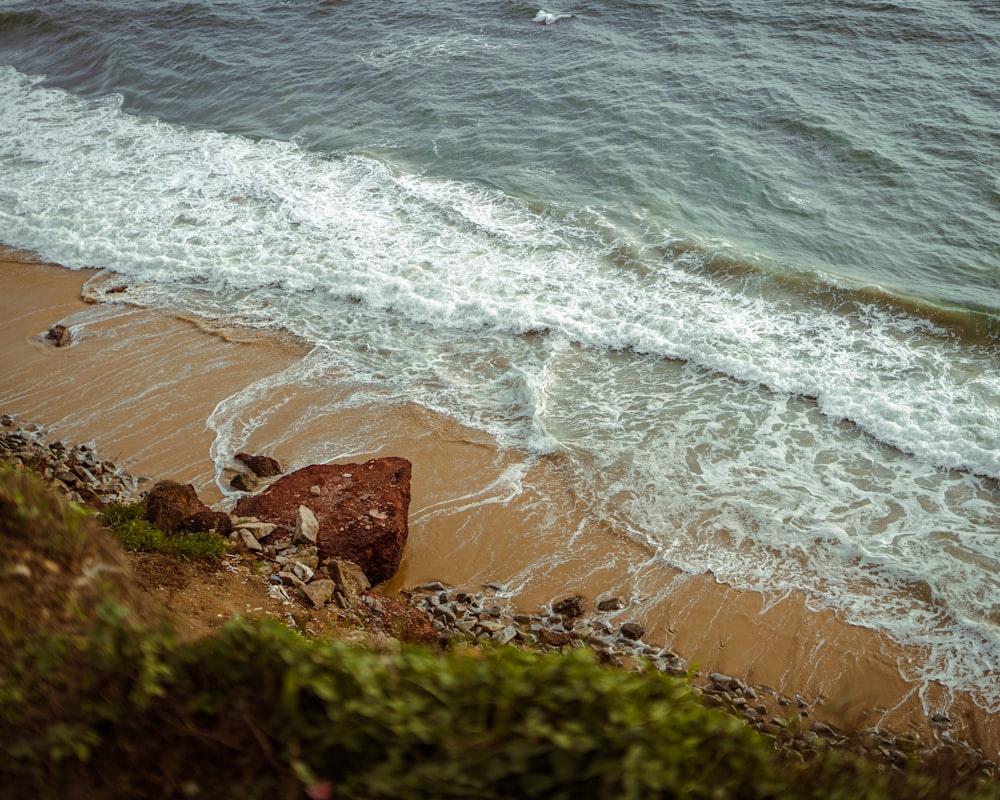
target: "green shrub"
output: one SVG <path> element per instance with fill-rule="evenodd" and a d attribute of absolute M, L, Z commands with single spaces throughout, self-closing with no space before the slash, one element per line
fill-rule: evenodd
<path fill-rule="evenodd" d="M 141 502 L 109 504 L 101 512 L 99 517 L 117 539 L 124 549 L 132 551 L 155 551 L 178 557 L 194 560 L 218 558 L 227 549 L 227 539 L 213 532 L 181 532 L 172 534 L 163 532 L 145 519 L 145 504 Z"/>
<path fill-rule="evenodd" d="M 725 711 L 704 707 L 681 678 L 600 668 L 587 651 L 542 655 L 503 648 L 471 655 L 416 649 L 390 655 L 344 644 L 309 640 L 277 624 L 230 623 L 217 636 L 182 644 L 168 632 L 138 630 L 127 613 L 109 604 L 84 645 L 64 650 L 63 669 L 52 668 L 21 699 L 7 687 L 0 748 L 12 757 L 0 762 L 0 796 L 73 797 L 73 787 L 87 786 L 88 797 L 164 797 L 200 794 L 207 797 L 301 797 L 303 786 L 344 798 L 764 798 L 768 797 L 921 798 L 956 796 L 931 778 L 882 772 L 874 763 L 845 752 L 823 750 L 806 760 L 771 750 L 771 742 Z M 994 786 L 983 786 L 981 796 L 997 797 Z"/>

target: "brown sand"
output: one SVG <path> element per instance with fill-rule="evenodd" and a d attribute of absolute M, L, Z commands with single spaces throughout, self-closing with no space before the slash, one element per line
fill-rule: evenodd
<path fill-rule="evenodd" d="M 301 466 L 301 454 L 324 442 L 337 455 L 337 442 L 370 433 L 371 450 L 353 453 L 351 460 L 398 454 L 414 462 L 410 540 L 400 573 L 382 589 L 389 592 L 431 580 L 469 587 L 490 581 L 507 585 L 516 604 L 527 611 L 568 594 L 580 593 L 590 600 L 617 594 L 632 601 L 617 620 L 640 619 L 647 625 L 646 641 L 666 644 L 705 671 L 721 671 L 809 702 L 809 713 L 846 728 L 875 726 L 899 732 L 915 727 L 927 740 L 937 735 L 924 721 L 919 686 L 902 680 L 896 662 L 913 655 L 873 631 L 846 624 L 828 611 L 811 611 L 797 594 L 770 603 L 761 595 L 718 584 L 711 575 L 688 575 L 654 562 L 640 545 L 602 525 L 584 524 L 585 510 L 577 507 L 571 487 L 562 482 L 557 460 L 526 461 L 521 454 L 499 450 L 489 437 L 419 407 L 403 403 L 386 408 L 351 407 L 316 418 L 304 432 L 295 423 L 326 388 L 279 388 L 262 391 L 260 402 L 278 409 L 251 436 L 246 449 L 273 455 L 287 466 Z M 67 442 L 95 441 L 101 456 L 124 462 L 133 473 L 192 482 L 209 503 L 222 500 L 210 451 L 215 435 L 205 424 L 217 405 L 264 376 L 280 372 L 305 356 L 306 347 L 287 336 L 214 328 L 200 321 L 126 305 L 88 304 L 81 299 L 81 285 L 95 274 L 33 263 L 28 256 L 0 250 L 0 364 L 0 411 L 43 423 Z M 925 701 L 932 710 L 948 709 L 954 734 L 996 756 L 1000 734 L 993 718 L 961 696 L 952 703 L 940 687 L 924 687 Z M 57 349 L 43 339 L 50 325 L 69 324 L 75 339 L 70 347 Z M 507 502 L 518 475 L 524 490 Z M 561 523 L 539 525 L 540 515 Z M 795 703 L 782 713 L 798 712 Z"/>

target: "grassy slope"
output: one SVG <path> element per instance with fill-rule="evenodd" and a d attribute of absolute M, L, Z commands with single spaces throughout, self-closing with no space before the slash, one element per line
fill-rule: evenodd
<path fill-rule="evenodd" d="M 974 788 L 983 798 L 1000 796 L 995 784 L 980 784 L 939 762 L 906 772 L 887 770 L 856 756 L 823 748 L 778 747 L 723 710 L 705 707 L 683 680 L 657 675 L 598 668 L 587 652 L 546 656 L 509 649 L 434 652 L 420 648 L 393 654 L 308 639 L 276 624 L 230 623 L 217 636 L 181 643 L 121 570 L 121 555 L 92 517 L 51 494 L 33 477 L 0 467 L 0 753 L 0 797 L 229 797 L 481 798 L 826 797 L 949 797 Z"/>

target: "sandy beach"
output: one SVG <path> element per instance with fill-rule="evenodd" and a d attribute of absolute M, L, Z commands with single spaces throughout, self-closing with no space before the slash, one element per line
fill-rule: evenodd
<path fill-rule="evenodd" d="M 315 419 L 304 429 L 297 423 L 323 387 L 275 388 L 264 379 L 296 365 L 308 356 L 308 347 L 285 333 L 248 330 L 121 303 L 86 302 L 94 283 L 123 282 L 112 274 L 69 271 L 8 250 L 0 252 L 0 360 L 0 412 L 45 424 L 54 436 L 73 442 L 93 442 L 102 455 L 122 462 L 133 474 L 191 482 L 206 501 L 227 509 L 228 474 L 215 466 L 231 456 L 209 418 L 238 394 L 245 405 L 248 387 L 260 386 L 259 403 L 269 409 L 267 424 L 253 428 L 245 449 L 274 456 L 289 470 L 317 460 L 358 461 L 384 455 L 406 456 L 413 464 L 410 540 L 400 573 L 381 589 L 389 593 L 433 579 L 462 587 L 491 582 L 505 585 L 515 605 L 528 611 L 569 594 L 581 593 L 588 601 L 618 595 L 630 603 L 620 617 L 643 621 L 648 642 L 666 643 L 700 670 L 725 672 L 789 697 L 800 696 L 814 715 L 844 728 L 916 729 L 927 742 L 943 732 L 926 722 L 925 709 L 943 709 L 952 720 L 946 734 L 996 755 L 1000 738 L 995 719 L 963 697 L 949 697 L 942 689 L 904 681 L 899 665 L 913 655 L 874 631 L 846 624 L 829 611 L 811 609 L 803 596 L 768 597 L 718 584 L 711 574 L 689 575 L 653 560 L 641 544 L 615 530 L 589 525 L 555 458 L 534 459 L 501 449 L 487 436 L 404 400 L 374 410 L 345 395 L 340 412 Z M 540 535 L 534 517 L 541 504 L 562 523 L 559 535 Z M 338 442 L 360 430 L 370 434 L 371 450 L 345 452 Z M 43 337 L 57 323 L 68 325 L 73 339 L 69 347 L 56 348 Z M 245 406 L 227 419 L 255 413 Z"/>

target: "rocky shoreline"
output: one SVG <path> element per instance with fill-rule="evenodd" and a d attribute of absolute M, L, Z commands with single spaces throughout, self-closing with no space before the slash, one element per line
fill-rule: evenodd
<path fill-rule="evenodd" d="M 100 458 L 93 443 L 68 446 L 59 440 L 49 441 L 45 427 L 37 423 L 19 424 L 12 415 L 4 414 L 0 416 L 0 459 L 23 465 L 42 476 L 51 487 L 79 505 L 98 506 L 103 504 L 128 501 L 136 496 L 140 485 L 148 478 L 132 476 L 113 461 Z"/>
<path fill-rule="evenodd" d="M 803 747 L 816 747 L 820 738 L 840 747 L 850 741 L 831 725 L 814 719 L 816 708 L 801 697 L 789 698 L 764 685 L 752 686 L 738 678 L 720 673 L 703 674 L 691 668 L 684 659 L 668 647 L 645 643 L 643 623 L 627 618 L 627 603 L 617 596 L 596 602 L 593 614 L 587 612 L 585 599 L 578 595 L 563 598 L 537 614 L 518 613 L 500 593 L 502 586 L 488 586 L 478 591 L 460 590 L 434 581 L 405 592 L 410 602 L 431 614 L 433 627 L 446 641 L 477 640 L 541 650 L 592 649 L 599 663 L 617 668 L 649 669 L 679 677 L 688 677 L 694 690 L 702 695 L 706 704 L 728 708 L 762 733 L 795 741 Z M 867 742 L 887 762 L 903 766 L 920 742 L 914 737 L 901 738 L 869 730 Z"/>
<path fill-rule="evenodd" d="M 282 536 L 274 524 L 246 516 L 231 515 L 230 558 L 246 557 L 255 561 L 255 578 L 267 584 L 267 596 L 287 606 L 302 606 L 316 612 L 344 615 L 361 626 L 375 614 L 383 631 L 394 627 L 384 619 L 392 616 L 403 639 L 447 646 L 512 646 L 550 652 L 589 647 L 601 664 L 623 669 L 649 669 L 676 676 L 686 676 L 707 705 L 725 707 L 755 729 L 770 736 L 790 750 L 804 752 L 831 745 L 874 756 L 889 767 L 904 768 L 915 757 L 926 758 L 931 750 L 967 765 L 961 771 L 994 779 L 998 767 L 970 748 L 950 741 L 950 719 L 938 714 L 929 720 L 938 741 L 927 744 L 914 734 L 896 735 L 876 728 L 846 733 L 819 719 L 822 703 L 811 703 L 800 696 L 788 697 L 765 685 L 752 686 L 739 678 L 719 673 L 700 674 L 668 647 L 645 642 L 643 622 L 629 617 L 627 601 L 617 597 L 601 599 L 590 612 L 587 601 L 579 595 L 558 599 L 536 613 L 523 613 L 514 607 L 501 586 L 451 587 L 435 581 L 402 591 L 405 602 L 372 591 L 365 573 L 349 560 L 321 556 L 316 545 L 315 520 L 300 513 Z M 141 499 L 148 494 L 148 478 L 132 476 L 115 462 L 100 458 L 93 443 L 69 446 L 57 440 L 48 441 L 48 430 L 36 423 L 19 423 L 13 416 L 0 414 L 0 460 L 22 465 L 43 476 L 51 487 L 78 504 L 99 508 L 107 504 Z M 266 485 L 254 478 L 247 488 Z M 382 637 L 382 644 L 392 644 L 394 637 Z"/>

